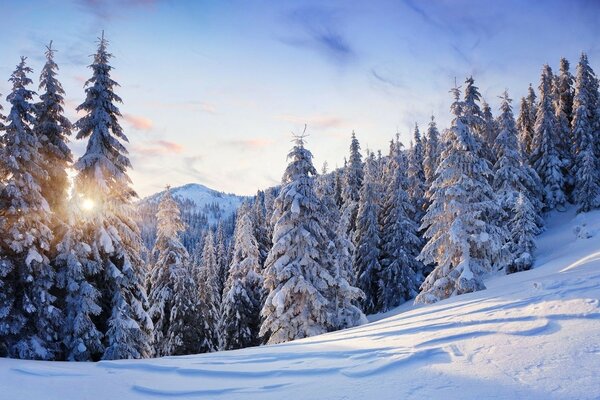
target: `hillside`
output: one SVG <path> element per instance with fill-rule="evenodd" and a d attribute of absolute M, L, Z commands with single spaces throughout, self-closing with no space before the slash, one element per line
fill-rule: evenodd
<path fill-rule="evenodd" d="M 207 227 L 216 225 L 219 221 L 223 221 L 231 235 L 233 228 L 232 218 L 239 207 L 246 197 L 216 191 L 200 184 L 191 183 L 183 186 L 172 188 L 171 191 L 180 208 L 183 221 L 187 224 L 187 229 L 182 236 L 183 243 L 189 251 L 193 250 L 201 234 Z M 156 215 L 158 204 L 164 193 L 162 191 L 142 199 L 138 204 L 138 208 L 141 219 L 139 223 L 145 245 L 151 249 L 156 235 Z"/>
<path fill-rule="evenodd" d="M 147 360 L 76 363 L 41 362 L 0 359 L 0 385 L 4 397 L 12 399 L 87 399 L 98 398 L 133 399 L 160 398 L 255 399 L 491 399 L 523 398 L 532 399 L 600 399 L 600 243 L 600 211 L 577 216 L 571 211 L 550 216 L 547 231 L 539 236 L 536 269 L 508 276 L 497 276 L 486 280 L 487 290 L 453 298 L 428 306 L 417 307 L 407 304 L 387 315 L 371 317 L 376 321 L 364 326 L 280 345 L 201 355 Z"/>

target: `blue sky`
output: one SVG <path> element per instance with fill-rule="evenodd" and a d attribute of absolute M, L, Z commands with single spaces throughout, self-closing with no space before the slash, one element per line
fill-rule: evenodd
<path fill-rule="evenodd" d="M 559 57 L 566 56 L 574 67 L 581 51 L 587 51 L 594 69 L 600 60 L 600 1 L 474 1 L 459 0 L 415 1 L 234 1 L 134 0 L 22 1 L 2 0 L 3 22 L 0 26 L 0 89 L 3 105 L 9 86 L 7 79 L 21 55 L 28 56 L 36 84 L 43 61 L 44 45 L 51 39 L 58 50 L 56 60 L 61 68 L 60 77 L 67 92 L 67 115 L 76 120 L 74 109 L 84 98 L 83 83 L 89 76 L 89 55 L 95 51 L 95 40 L 104 28 L 113 54 L 114 78 L 121 84 L 118 93 L 125 101 L 121 108 L 134 170 L 130 174 L 140 195 L 148 195 L 166 186 L 198 182 L 222 191 L 250 194 L 280 181 L 293 132 L 298 132 L 308 123 L 308 144 L 319 167 L 326 159 L 330 166 L 342 165 L 353 128 L 364 149 L 387 149 L 389 139 L 398 131 L 407 145 L 415 122 L 424 128 L 432 112 L 442 128 L 449 123 L 450 90 L 456 77 L 461 83 L 471 73 L 487 101 L 497 110 L 497 96 L 506 88 L 517 103 L 531 81 L 536 86 L 543 62 L 557 68 Z M 71 148 L 80 155 L 85 143 L 74 141 Z"/>

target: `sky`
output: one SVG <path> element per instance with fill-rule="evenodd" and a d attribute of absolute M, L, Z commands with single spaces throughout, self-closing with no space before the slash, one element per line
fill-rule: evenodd
<path fill-rule="evenodd" d="M 600 0 L 495 1 L 473 0 L 274 1 L 242 0 L 201 1 L 171 0 L 0 0 L 3 22 L 0 26 L 0 103 L 7 109 L 8 78 L 21 56 L 28 56 L 36 89 L 46 44 L 52 39 L 66 96 L 66 115 L 74 121 L 78 118 L 75 108 L 84 100 L 84 83 L 90 76 L 89 65 L 102 29 L 110 43 L 114 79 L 121 85 L 116 92 L 123 98 L 121 109 L 133 170 L 129 172 L 140 197 L 160 191 L 168 184 L 200 183 L 220 191 L 248 195 L 280 182 L 293 133 L 301 133 L 307 123 L 307 146 L 312 152 L 318 170 L 325 160 L 331 168 L 344 165 L 351 133 L 354 129 L 363 149 L 387 151 L 389 140 L 399 131 L 401 140 L 408 146 L 416 122 L 424 131 L 432 114 L 442 129 L 449 125 L 450 88 L 472 74 L 483 96 L 497 114 L 498 96 L 507 88 L 518 111 L 518 99 L 525 94 L 530 82 L 537 88 L 541 67 L 545 62 L 557 70 L 560 57 L 570 59 L 573 73 L 581 51 L 587 52 L 593 69 L 600 64 Z M 70 145 L 77 157 L 85 150 L 85 142 L 73 140 Z"/>

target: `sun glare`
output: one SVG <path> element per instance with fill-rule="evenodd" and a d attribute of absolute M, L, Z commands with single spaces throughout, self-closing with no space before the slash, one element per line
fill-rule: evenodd
<path fill-rule="evenodd" d="M 85 211 L 90 211 L 94 209 L 95 205 L 94 201 L 90 199 L 84 199 L 82 202 L 82 209 Z"/>

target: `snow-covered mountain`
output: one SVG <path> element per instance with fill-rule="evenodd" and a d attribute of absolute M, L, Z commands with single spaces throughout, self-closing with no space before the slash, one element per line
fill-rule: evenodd
<path fill-rule="evenodd" d="M 223 221 L 227 231 L 231 232 L 233 228 L 233 218 L 238 208 L 247 197 L 217 191 L 200 184 L 192 183 L 170 189 L 180 207 L 183 221 L 187 224 L 187 229 L 182 236 L 183 243 L 189 251 L 193 250 L 200 236 L 206 229 Z M 156 234 L 156 214 L 159 202 L 165 192 L 162 191 L 142 199 L 138 204 L 138 208 L 140 216 L 140 226 L 144 242 L 148 248 L 152 247 Z"/>
<path fill-rule="evenodd" d="M 125 400 L 155 398 L 204 399 L 383 399 L 600 399 L 600 226 L 600 211 L 578 215 L 572 210 L 550 216 L 547 231 L 538 238 L 537 264 L 532 271 L 492 277 L 486 281 L 487 290 L 454 297 L 432 305 L 416 307 L 408 303 L 389 313 L 373 317 L 367 325 L 283 344 L 208 354 L 145 360 L 104 361 L 96 363 L 47 362 L 0 359 L 0 387 L 5 398 L 15 400 L 116 398 Z"/>

